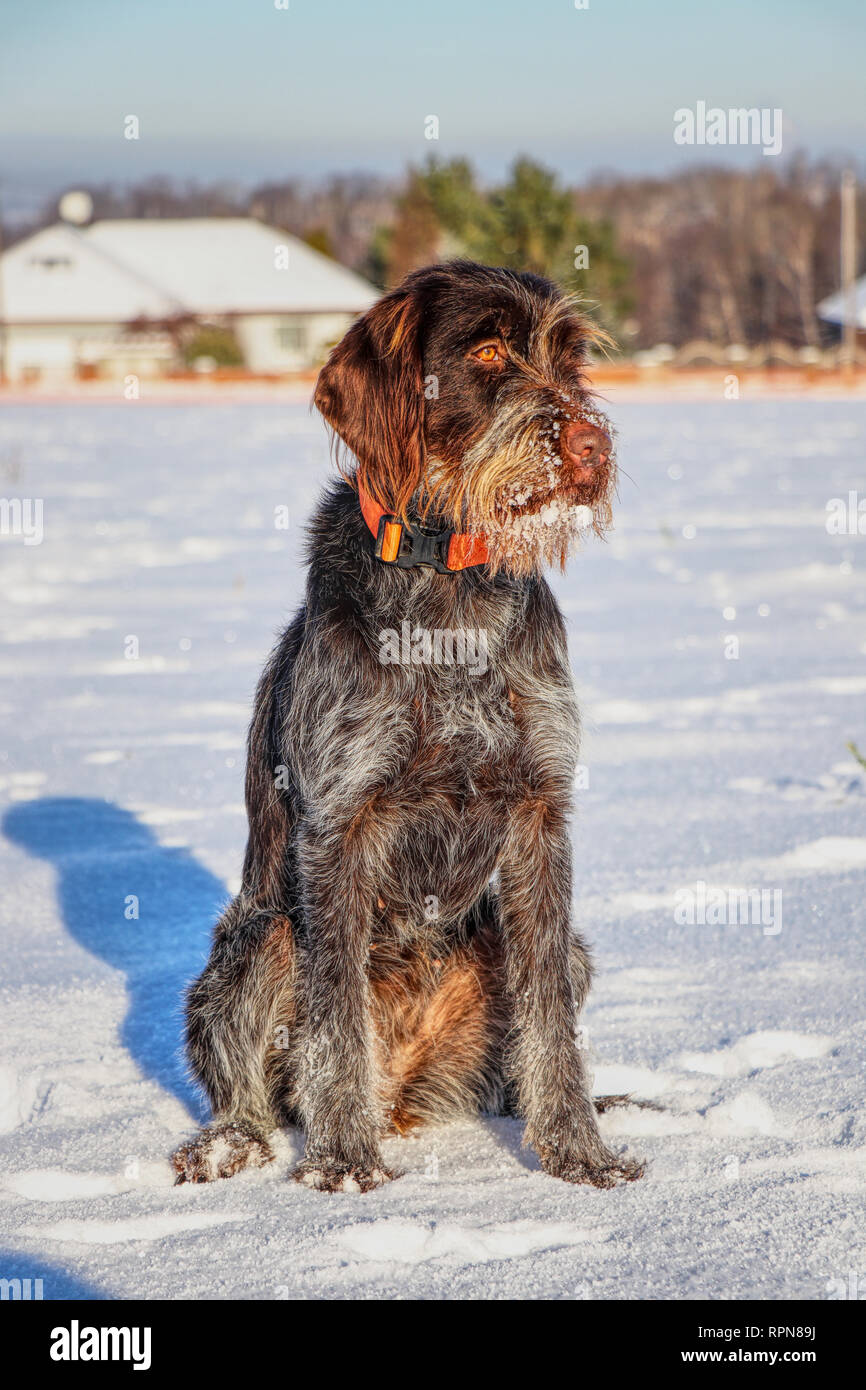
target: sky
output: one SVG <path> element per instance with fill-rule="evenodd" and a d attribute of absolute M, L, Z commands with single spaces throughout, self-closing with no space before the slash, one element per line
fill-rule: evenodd
<path fill-rule="evenodd" d="M 673 143 L 674 111 L 703 101 L 709 106 L 779 108 L 783 111 L 783 157 L 795 150 L 859 159 L 866 146 L 866 3 L 857 0 L 590 0 L 584 10 L 565 0 L 287 0 L 193 0 L 0 0 L 0 195 L 7 210 L 63 186 L 115 180 L 125 182 L 160 173 L 184 180 L 241 182 L 362 170 L 393 174 L 429 155 L 468 155 L 484 178 L 497 178 L 518 152 L 530 154 L 575 182 L 596 171 L 668 172 L 707 154 L 707 150 Z M 711 156 L 727 163 L 760 161 L 760 149 L 726 146 Z M 123 139 L 124 118 L 138 116 L 140 139 Z M 439 140 L 425 139 L 425 119 L 438 117 Z"/>

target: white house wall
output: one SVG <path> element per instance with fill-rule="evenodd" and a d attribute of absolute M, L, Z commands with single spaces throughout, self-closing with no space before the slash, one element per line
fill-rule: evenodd
<path fill-rule="evenodd" d="M 282 372 L 305 369 L 317 366 L 324 358 L 331 347 L 341 338 L 356 316 L 353 312 L 303 315 L 239 315 L 231 320 L 247 369 L 254 372 Z M 296 346 L 285 346 L 280 342 L 283 325 L 292 325 L 302 330 L 303 344 Z"/>
<path fill-rule="evenodd" d="M 14 324 L 5 327 L 5 364 L 7 377 L 13 382 L 38 381 L 44 384 L 60 384 L 76 379 L 80 368 L 93 370 L 101 378 L 120 378 L 130 373 L 142 376 L 152 376 L 163 373 L 175 361 L 175 350 L 169 337 L 157 335 L 129 335 L 122 325 L 97 325 L 91 323 L 50 325 Z"/>
<path fill-rule="evenodd" d="M 77 356 L 76 333 L 89 331 L 82 326 L 78 331 L 74 325 L 7 325 L 4 333 L 6 374 L 12 382 L 25 380 L 29 377 L 48 380 L 66 380 L 74 377 Z"/>

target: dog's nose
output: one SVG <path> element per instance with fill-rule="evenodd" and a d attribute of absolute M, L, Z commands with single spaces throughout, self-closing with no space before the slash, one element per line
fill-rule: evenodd
<path fill-rule="evenodd" d="M 580 468 L 591 469 L 607 462 L 612 448 L 611 437 L 601 428 L 587 423 L 572 423 L 561 434 L 561 449 L 563 460 Z"/>

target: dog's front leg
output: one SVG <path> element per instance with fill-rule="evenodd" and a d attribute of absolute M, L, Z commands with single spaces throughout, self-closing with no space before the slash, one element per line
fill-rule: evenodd
<path fill-rule="evenodd" d="M 304 887 L 305 911 L 310 946 L 307 985 L 307 1018 L 302 1045 L 301 1082 L 298 1098 L 307 1136 L 306 1156 L 294 1174 L 298 1181 L 323 1191 L 368 1191 L 395 1176 L 385 1168 L 378 1150 L 383 1121 L 378 1111 L 368 974 L 370 936 L 376 893 L 367 817 L 359 816 L 346 831 L 303 830 L 299 840 L 299 866 Z"/>
<path fill-rule="evenodd" d="M 546 1171 L 567 1181 L 605 1187 L 641 1176 L 641 1164 L 619 1157 L 606 1147 L 597 1128 L 595 1113 L 575 1035 L 576 1013 L 571 955 L 574 941 L 570 926 L 571 888 L 571 850 L 564 809 L 555 797 L 528 795 L 514 813 L 500 873 L 500 904 L 506 954 L 507 984 L 513 1011 L 514 1032 L 511 1065 L 520 1111 L 526 1120 L 526 1139 L 536 1150 Z M 584 954 L 582 973 L 588 986 L 589 963 Z"/>

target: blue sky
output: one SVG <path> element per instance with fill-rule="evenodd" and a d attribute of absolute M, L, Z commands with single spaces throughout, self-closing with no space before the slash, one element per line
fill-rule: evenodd
<path fill-rule="evenodd" d="M 595 170 L 666 171 L 707 152 L 673 145 L 673 111 L 701 100 L 717 106 L 781 107 L 784 114 L 784 149 L 859 156 L 866 146 L 866 2 L 854 0 L 590 0 L 586 11 L 569 0 L 438 0 L 423 5 L 401 0 L 291 0 L 287 12 L 264 0 L 0 0 L 3 36 L 0 63 L 0 193 L 104 178 L 129 179 L 162 171 L 181 178 L 251 180 L 357 169 L 396 170 L 431 153 L 469 155 L 485 176 L 496 176 L 517 152 L 527 152 L 576 180 Z M 123 141 L 122 121 L 130 113 L 141 119 L 141 140 Z M 760 152 L 724 149 L 713 156 L 727 162 L 760 159 Z M 424 140 L 424 117 L 439 116 L 439 142 Z"/>

